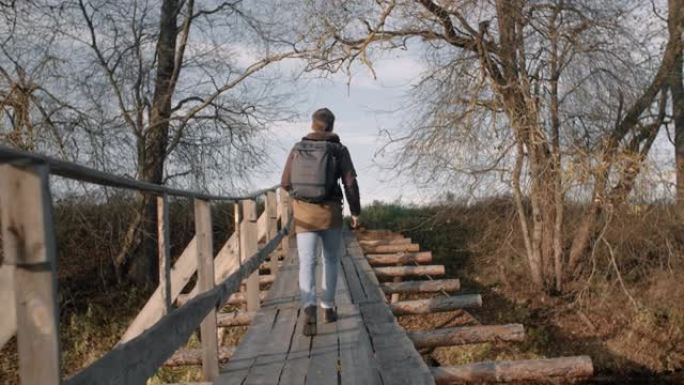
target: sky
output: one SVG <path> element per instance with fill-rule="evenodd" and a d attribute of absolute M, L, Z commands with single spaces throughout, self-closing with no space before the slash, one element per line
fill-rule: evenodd
<path fill-rule="evenodd" d="M 301 86 L 297 91 L 302 100 L 296 106 L 299 117 L 296 121 L 278 123 L 271 128 L 271 138 L 268 142 L 269 152 L 274 162 L 264 181 L 252 181 L 257 185 L 278 184 L 284 162 L 291 147 L 309 131 L 311 113 L 319 108 L 328 107 L 336 116 L 335 131 L 350 151 L 358 176 L 358 181 L 363 205 L 371 204 L 373 200 L 411 202 L 418 203 L 428 201 L 431 197 L 430 193 L 417 188 L 409 177 L 397 178 L 385 167 L 391 162 L 391 158 L 375 155 L 385 142 L 380 130 L 399 132 L 407 115 L 396 110 L 410 101 L 407 97 L 413 84 L 424 70 L 423 60 L 417 54 L 408 52 L 384 57 L 374 62 L 374 68 L 377 78 L 365 67 L 359 66 L 353 71 L 351 79 L 345 74 L 336 74 L 327 79 L 314 78 L 297 84 Z"/>

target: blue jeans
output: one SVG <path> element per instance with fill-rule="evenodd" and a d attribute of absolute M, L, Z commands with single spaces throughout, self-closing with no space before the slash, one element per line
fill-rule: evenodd
<path fill-rule="evenodd" d="M 340 259 L 342 251 L 341 237 L 342 233 L 341 228 L 335 228 L 326 230 L 309 232 L 302 232 L 297 234 L 297 245 L 299 257 L 299 274 L 300 298 L 303 306 L 316 306 L 316 301 L 315 265 L 319 242 L 322 241 L 323 249 L 323 266 L 321 307 L 326 308 L 333 308 L 335 305 L 335 296 L 338 272 L 338 263 Z"/>

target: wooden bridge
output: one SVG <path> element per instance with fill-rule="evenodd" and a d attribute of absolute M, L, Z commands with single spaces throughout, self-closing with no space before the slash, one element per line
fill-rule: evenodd
<path fill-rule="evenodd" d="M 433 279 L 445 273 L 442 265 L 431 265 L 432 255 L 399 234 L 386 231 L 345 232 L 336 299 L 339 321 L 319 324 L 315 337 L 302 336 L 303 315 L 299 305 L 297 246 L 290 232 L 291 216 L 288 193 L 274 187 L 240 197 L 211 195 L 168 188 L 107 174 L 81 166 L 0 146 L 0 203 L 4 256 L 0 269 L 0 348 L 16 333 L 21 384 L 144 384 L 163 365 L 201 365 L 206 384 L 441 384 L 574 379 L 592 376 L 592 361 L 586 356 L 519 361 L 481 362 L 463 366 L 429 367 L 420 353 L 433 347 L 499 341 L 521 341 L 524 337 L 523 325 L 470 326 L 407 332 L 398 324 L 396 316 L 450 311 L 483 305 L 481 295 L 451 295 L 461 289 L 458 279 Z M 49 182 L 50 174 L 91 183 L 146 192 L 157 196 L 160 285 L 113 349 L 71 378 L 63 380 L 60 371 L 55 243 Z M 172 267 L 169 249 L 168 195 L 194 199 L 195 235 Z M 231 201 L 235 208 L 235 231 L 214 257 L 213 253 L 211 202 Z M 248 325 L 248 330 L 237 347 L 220 346 L 221 335 L 226 328 Z M 194 350 L 183 347 L 198 328 L 201 336 L 201 348 Z M 428 279 L 404 280 L 410 277 Z"/>

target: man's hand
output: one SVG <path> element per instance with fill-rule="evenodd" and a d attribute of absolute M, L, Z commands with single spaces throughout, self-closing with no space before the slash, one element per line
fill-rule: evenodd
<path fill-rule="evenodd" d="M 353 229 L 357 229 L 359 226 L 359 220 L 358 216 L 352 216 L 351 219 L 351 228 Z"/>

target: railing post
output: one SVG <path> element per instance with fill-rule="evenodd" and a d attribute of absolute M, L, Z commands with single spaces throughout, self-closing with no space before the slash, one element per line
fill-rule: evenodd
<path fill-rule="evenodd" d="M 258 250 L 257 217 L 257 208 L 255 200 L 250 199 L 242 201 L 243 220 L 241 224 L 240 235 L 240 253 L 241 263 L 243 263 L 249 258 L 255 254 Z M 247 312 L 255 312 L 260 308 L 259 291 L 259 285 L 258 281 L 259 269 L 257 268 L 254 273 L 250 275 L 246 282 Z"/>
<path fill-rule="evenodd" d="M 212 289 L 215 284 L 214 271 L 212 226 L 210 205 L 208 201 L 194 199 L 195 229 L 197 242 L 198 274 L 198 281 L 197 283 L 200 293 L 205 292 Z M 216 311 L 213 309 L 201 323 L 202 363 L 204 380 L 213 381 L 217 378 L 219 373 Z"/>
<path fill-rule="evenodd" d="M 275 191 L 270 191 L 266 193 L 265 200 L 266 224 L 266 243 L 277 235 L 277 201 Z M 270 257 L 270 274 L 275 275 L 278 270 L 278 254 L 275 250 Z"/>
<path fill-rule="evenodd" d="M 52 213 L 52 203 L 49 188 L 49 171 L 46 165 L 35 165 L 23 167 L 8 165 L 0 165 L 0 204 L 4 257 L 4 263 L 14 267 L 15 296 L 18 352 L 19 356 L 19 373 L 22 384 L 60 384 L 60 353 L 58 333 L 58 317 L 56 297 L 56 249 Z"/>
<path fill-rule="evenodd" d="M 236 253 L 238 260 L 240 266 L 242 262 L 241 253 L 241 224 L 240 209 L 240 205 L 239 201 L 234 201 L 234 227 L 235 239 L 237 240 L 236 245 Z"/>
<path fill-rule="evenodd" d="M 286 226 L 290 218 L 291 213 L 290 208 L 290 198 L 288 193 L 285 189 L 279 188 L 280 202 L 279 208 L 281 212 L 281 226 L 284 227 Z M 289 233 L 285 236 L 282 239 L 281 247 L 283 251 L 285 258 L 287 258 L 289 254 L 290 240 L 291 235 L 294 234 L 294 223 L 293 223 Z"/>
<path fill-rule="evenodd" d="M 157 197 L 157 216 L 158 238 L 159 275 L 159 286 L 164 306 L 164 315 L 170 312 L 172 303 L 171 294 L 171 282 L 170 271 L 171 267 L 170 254 L 170 232 L 169 223 L 168 200 L 167 193 Z"/>

